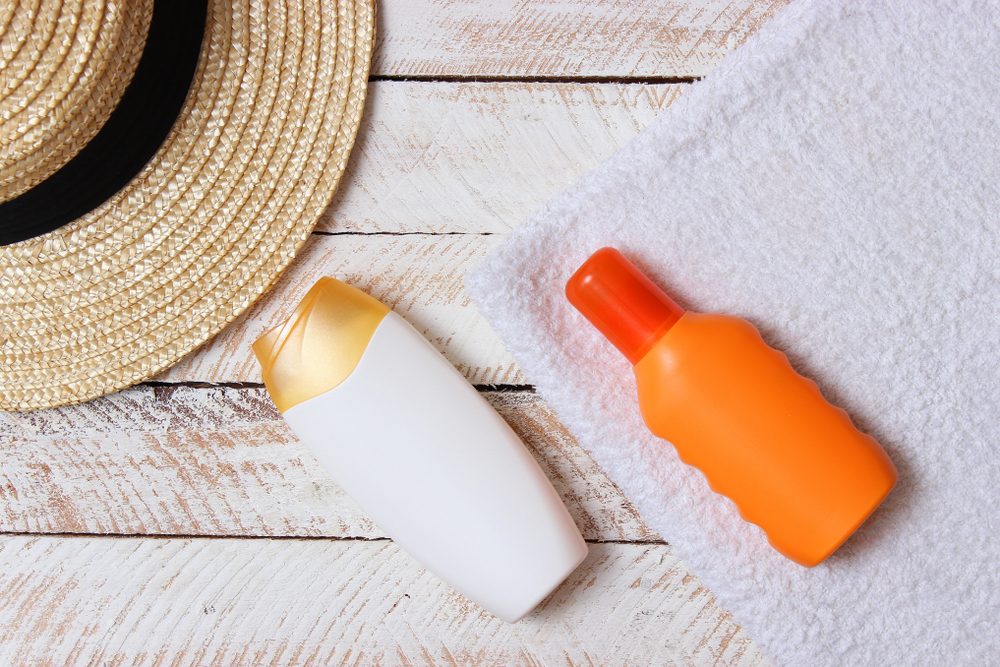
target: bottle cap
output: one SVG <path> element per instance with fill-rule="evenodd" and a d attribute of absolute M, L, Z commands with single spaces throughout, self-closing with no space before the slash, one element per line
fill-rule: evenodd
<path fill-rule="evenodd" d="M 298 404 L 332 389 L 348 377 L 357 365 L 376 328 L 389 311 L 387 306 L 361 291 L 333 278 L 325 277 L 316 282 L 286 320 L 260 337 L 252 347 L 261 367 L 262 379 L 275 404 L 282 413 Z"/>
<path fill-rule="evenodd" d="M 567 282 L 566 293 L 568 300 L 635 365 L 661 336 L 684 314 L 684 310 L 616 249 L 607 247 L 594 252 Z"/>

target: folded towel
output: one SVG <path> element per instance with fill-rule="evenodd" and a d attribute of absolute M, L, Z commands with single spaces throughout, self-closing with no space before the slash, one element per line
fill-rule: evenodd
<path fill-rule="evenodd" d="M 468 289 L 537 388 L 618 485 L 779 665 L 986 665 L 1000 660 L 1000 509 L 1000 72 L 1000 2 L 837 3 L 797 0 L 668 110 L 652 127 L 521 227 L 468 276 Z M 594 249 L 615 245 L 684 305 L 696 310 L 734 313 L 750 320 L 863 429 L 882 442 L 901 473 L 897 488 L 861 531 L 825 564 L 808 571 L 773 552 L 758 529 L 742 521 L 730 502 L 710 491 L 701 474 L 681 463 L 670 445 L 651 436 L 640 421 L 629 364 L 564 300 L 565 280 Z"/>

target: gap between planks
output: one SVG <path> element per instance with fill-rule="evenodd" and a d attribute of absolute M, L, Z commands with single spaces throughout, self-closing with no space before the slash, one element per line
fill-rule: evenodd
<path fill-rule="evenodd" d="M 188 381 L 178 381 L 174 382 L 153 380 L 141 383 L 135 386 L 143 386 L 155 388 L 160 387 L 185 387 L 197 389 L 227 388 L 234 389 L 265 389 L 264 384 L 257 382 L 232 382 Z M 529 384 L 471 384 L 480 393 L 493 392 L 498 393 L 502 392 L 536 394 L 536 388 Z"/>
<path fill-rule="evenodd" d="M 250 541 L 261 540 L 295 542 L 329 541 L 334 542 L 393 542 L 392 538 L 385 536 L 370 537 L 361 535 L 354 536 L 306 535 L 230 535 L 163 533 L 108 533 L 86 532 L 50 532 L 46 533 L 0 530 L 0 537 L 36 537 L 78 539 L 118 539 L 125 540 L 148 539 L 171 540 L 179 539 L 188 540 L 239 540 Z M 607 539 L 585 538 L 585 542 L 590 545 L 670 546 L 668 541 L 660 539 Z"/>
<path fill-rule="evenodd" d="M 648 85 L 671 84 L 690 84 L 700 81 L 703 77 L 683 76 L 590 76 L 586 75 L 570 76 L 534 76 L 446 75 L 380 75 L 376 74 L 369 77 L 369 82 L 402 82 L 425 83 L 459 83 L 488 84 L 501 83 L 524 84 L 641 84 Z"/>
<path fill-rule="evenodd" d="M 311 234 L 318 236 L 336 237 L 341 236 L 426 236 L 493 236 L 499 232 L 485 231 L 478 232 L 472 231 L 331 231 L 319 229 L 314 229 Z"/>

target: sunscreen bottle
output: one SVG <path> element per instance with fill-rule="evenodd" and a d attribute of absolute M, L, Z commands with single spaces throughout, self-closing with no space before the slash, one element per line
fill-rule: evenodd
<path fill-rule="evenodd" d="M 815 383 L 796 373 L 782 353 L 766 345 L 753 325 L 735 317 L 684 311 L 614 248 L 603 248 L 592 255 L 569 280 L 566 290 L 569 301 L 633 363 L 642 415 L 651 432 L 673 443 L 681 459 L 703 472 L 711 488 L 733 500 L 744 519 L 761 527 L 776 550 L 797 563 L 811 567 L 826 559 L 860 526 L 890 492 L 898 476 L 892 463 L 877 441 L 857 430 L 845 412 L 827 402 Z"/>
<path fill-rule="evenodd" d="M 294 432 L 334 478 L 393 540 L 425 567 L 472 600 L 508 622 L 519 620 L 563 581 L 585 558 L 588 548 L 562 502 L 529 451 L 501 417 L 435 348 L 404 320 L 379 301 L 342 282 L 324 277 L 310 289 L 288 320 L 259 339 L 253 346 L 268 392 Z"/>

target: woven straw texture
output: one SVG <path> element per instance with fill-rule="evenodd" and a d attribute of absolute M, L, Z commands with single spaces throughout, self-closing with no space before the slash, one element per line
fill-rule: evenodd
<path fill-rule="evenodd" d="M 43 0 L 36 5 L 17 11 L 18 3 L 9 1 L 0 12 L 0 182 L 0 201 L 8 200 L 37 184 L 60 168 L 91 140 L 113 111 L 136 68 L 152 14 L 152 0 L 133 0 L 124 12 L 121 3 L 104 0 Z"/>
<path fill-rule="evenodd" d="M 87 400 L 150 378 L 217 333 L 264 293 L 291 260 L 330 201 L 346 163 L 360 121 L 374 37 L 373 0 L 292 0 L 280 4 L 257 0 L 211 0 L 198 67 L 182 111 L 156 155 L 125 188 L 88 214 L 48 234 L 0 248 L 0 409 L 26 410 Z M 13 62 L 28 46 L 17 40 L 44 40 L 14 2 L 0 7 L 0 58 Z M 92 21 L 66 21 L 78 31 L 114 26 L 101 44 L 130 43 L 127 34 L 148 19 L 148 12 L 137 20 L 111 2 L 89 2 L 103 13 Z M 73 76 L 58 75 L 52 95 L 108 100 L 88 84 L 89 92 L 74 93 Z M 74 130 L 68 121 L 56 131 L 75 136 L 90 135 L 107 102 L 89 103 L 89 121 Z M 59 61 L 42 45 L 33 47 L 28 62 Z M 119 63 L 109 77 L 129 76 L 134 64 Z M 69 1 L 57 4 L 56 13 L 82 11 Z M 37 25 L 62 22 L 61 16 L 30 19 Z M 84 66 L 76 69 L 78 78 L 99 75 Z M 4 97 L 0 110 L 17 106 Z"/>

